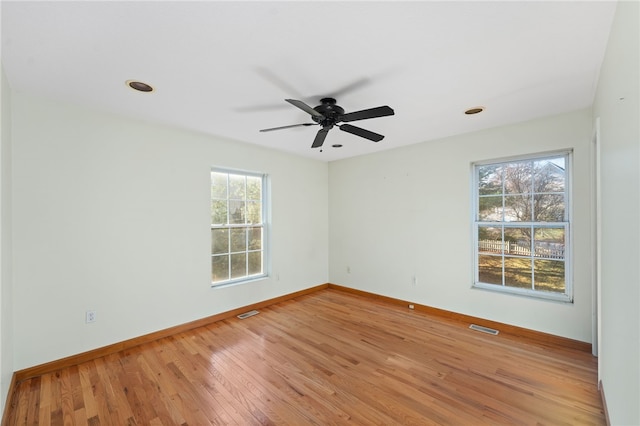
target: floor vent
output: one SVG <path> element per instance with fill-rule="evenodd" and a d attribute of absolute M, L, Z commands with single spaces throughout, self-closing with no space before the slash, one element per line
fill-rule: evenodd
<path fill-rule="evenodd" d="M 469 328 L 478 331 L 493 335 L 498 335 L 499 331 L 497 330 L 482 326 L 477 325 L 475 324 L 471 324 Z"/>
<path fill-rule="evenodd" d="M 241 319 L 245 319 L 252 316 L 256 315 L 260 312 L 256 310 L 253 310 L 239 315 L 237 315 L 237 318 Z"/>

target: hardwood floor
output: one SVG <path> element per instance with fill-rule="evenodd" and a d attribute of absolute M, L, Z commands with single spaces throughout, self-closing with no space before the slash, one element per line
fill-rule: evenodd
<path fill-rule="evenodd" d="M 468 325 L 332 289 L 328 289 L 261 309 L 260 314 L 244 320 L 233 318 L 18 383 L 8 408 L 6 425 L 194 425 L 224 424 L 237 425 L 377 424 L 388 425 L 572 424 L 577 425 L 605 425 L 602 403 L 597 390 L 596 359 L 586 352 L 546 345 L 503 334 L 492 336 L 467 329 Z"/>

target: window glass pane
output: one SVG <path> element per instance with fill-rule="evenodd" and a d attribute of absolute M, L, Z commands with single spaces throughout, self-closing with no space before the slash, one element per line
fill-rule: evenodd
<path fill-rule="evenodd" d="M 262 210 L 262 203 L 259 201 L 248 201 L 246 205 L 247 211 L 247 223 L 257 224 L 261 223 Z"/>
<path fill-rule="evenodd" d="M 558 158 L 539 160 L 534 163 L 534 186 L 535 192 L 542 193 L 562 193 L 565 189 L 565 157 L 558 157 Z"/>
<path fill-rule="evenodd" d="M 478 268 L 479 282 L 490 284 L 502 285 L 502 256 L 478 255 Z"/>
<path fill-rule="evenodd" d="M 231 254 L 231 279 L 242 277 L 247 275 L 247 271 L 246 260 L 247 258 L 246 253 L 239 253 L 235 254 Z"/>
<path fill-rule="evenodd" d="M 478 191 L 479 195 L 495 195 L 502 194 L 502 166 L 497 165 L 478 166 L 478 183 L 479 181 Z"/>
<path fill-rule="evenodd" d="M 479 198 L 479 206 L 478 219 L 481 221 L 503 221 L 503 211 L 502 206 L 503 198 L 500 194 L 500 196 L 483 196 Z"/>
<path fill-rule="evenodd" d="M 565 245 L 565 232 L 564 228 L 536 228 L 534 236 L 534 241 L 535 257 L 539 257 L 555 259 L 564 259 Z"/>
<path fill-rule="evenodd" d="M 505 257 L 504 261 L 505 275 L 505 285 L 511 287 L 515 287 L 528 289 L 532 289 L 532 262 L 531 258 L 525 258 Z"/>
<path fill-rule="evenodd" d="M 221 224 L 227 224 L 227 200 L 213 200 L 211 206 L 212 212 L 211 223 L 220 225 Z"/>
<path fill-rule="evenodd" d="M 229 224 L 245 224 L 245 201 L 229 201 Z"/>
<path fill-rule="evenodd" d="M 262 228 L 258 227 L 254 227 L 252 228 L 248 228 L 248 250 L 258 250 L 262 249 Z"/>
<path fill-rule="evenodd" d="M 229 249 L 229 229 L 211 229 L 212 249 L 212 254 L 217 254 L 228 253 Z"/>
<path fill-rule="evenodd" d="M 229 199 L 235 199 L 244 200 L 246 192 L 245 191 L 245 180 L 246 182 L 245 176 L 229 174 Z"/>
<path fill-rule="evenodd" d="M 504 233 L 505 247 L 505 254 L 524 256 L 531 256 L 531 227 L 514 228 L 512 227 L 505 227 Z"/>
<path fill-rule="evenodd" d="M 265 276 L 264 259 L 265 255 L 264 248 L 266 244 L 265 238 L 265 207 L 263 203 L 265 177 L 261 175 L 248 175 L 211 169 L 211 217 L 212 221 L 211 238 L 212 270 L 212 282 L 217 285 L 224 284 L 228 282 L 239 282 L 248 277 Z"/>
<path fill-rule="evenodd" d="M 231 230 L 231 244 L 230 251 L 232 252 L 247 251 L 246 232 L 246 228 L 235 228 Z"/>
<path fill-rule="evenodd" d="M 502 230 L 500 227 L 496 227 L 478 226 L 478 249 L 479 253 L 487 253 L 502 254 L 503 250 Z"/>
<path fill-rule="evenodd" d="M 262 274 L 262 254 L 261 250 L 256 252 L 248 252 L 248 274 L 251 275 Z"/>
<path fill-rule="evenodd" d="M 261 190 L 262 184 L 262 177 L 248 176 L 247 179 L 247 194 L 246 198 L 249 200 L 255 200 L 260 201 L 262 198 Z"/>
<path fill-rule="evenodd" d="M 499 290 L 504 286 L 546 292 L 543 297 L 551 297 L 549 292 L 563 294 L 557 299 L 568 300 L 565 296 L 571 297 L 571 283 L 565 253 L 567 241 L 569 202 L 569 193 L 567 186 L 569 154 L 565 153 L 552 157 L 525 158 L 475 166 L 475 175 L 477 208 L 475 212 L 477 279 L 479 283 L 497 284 Z"/>
<path fill-rule="evenodd" d="M 212 256 L 212 281 L 215 282 L 224 281 L 229 279 L 229 255 L 221 255 L 219 256 Z"/>
<path fill-rule="evenodd" d="M 531 203 L 532 199 L 530 195 L 510 195 L 505 197 L 505 206 L 504 221 L 509 222 L 519 222 L 523 221 L 530 222 L 532 219 L 532 207 Z"/>
<path fill-rule="evenodd" d="M 504 178 L 505 194 L 527 194 L 531 192 L 532 184 L 532 163 L 529 161 L 525 161 L 521 162 L 508 163 L 504 168 Z"/>
<path fill-rule="evenodd" d="M 561 293 L 565 292 L 565 261 L 535 259 L 534 264 L 535 290 Z"/>
<path fill-rule="evenodd" d="M 212 198 L 223 199 L 227 199 L 227 174 L 225 173 L 211 172 L 211 194 Z"/>
<path fill-rule="evenodd" d="M 539 194 L 534 196 L 534 221 L 541 222 L 561 222 L 564 220 L 565 212 L 564 194 Z"/>

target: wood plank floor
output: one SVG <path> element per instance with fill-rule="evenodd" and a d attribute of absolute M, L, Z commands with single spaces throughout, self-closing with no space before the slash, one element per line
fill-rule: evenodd
<path fill-rule="evenodd" d="M 244 320 L 233 318 L 19 383 L 7 409 L 7 425 L 308 425 L 350 424 L 365 425 L 471 425 L 492 424 L 605 425 L 602 403 L 596 388 L 596 360 L 590 354 L 526 341 L 505 335 L 493 336 L 470 330 L 463 324 L 336 290 L 328 289 L 261 309 L 260 314 Z"/>

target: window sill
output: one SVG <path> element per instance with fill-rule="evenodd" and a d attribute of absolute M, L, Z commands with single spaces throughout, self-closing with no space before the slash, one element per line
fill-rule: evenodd
<path fill-rule="evenodd" d="M 264 280 L 269 278 L 269 275 L 265 274 L 263 275 L 255 276 L 233 280 L 227 281 L 217 284 L 211 283 L 211 289 L 221 289 L 239 285 L 244 284 L 251 283 Z"/>
<path fill-rule="evenodd" d="M 494 284 L 476 283 L 471 287 L 474 289 L 486 290 L 494 292 L 519 296 L 530 298 L 572 304 L 573 302 L 572 297 L 566 294 L 539 291 L 503 286 Z"/>

